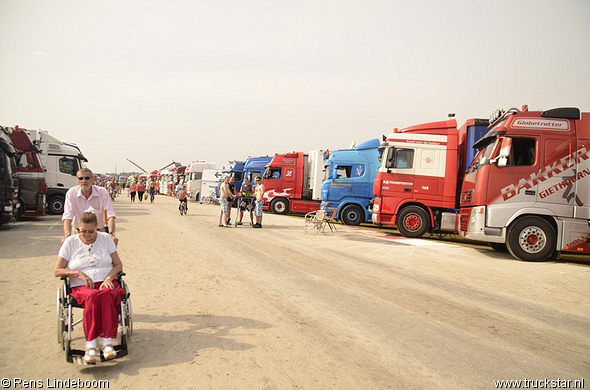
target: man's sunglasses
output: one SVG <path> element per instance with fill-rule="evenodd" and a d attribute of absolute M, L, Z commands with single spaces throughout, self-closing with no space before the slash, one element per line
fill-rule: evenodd
<path fill-rule="evenodd" d="M 92 178 L 88 176 L 85 177 L 78 177 L 76 178 L 80 181 L 85 180 L 89 180 Z"/>
<path fill-rule="evenodd" d="M 97 231 L 95 230 L 79 230 L 79 232 L 84 234 L 85 233 L 93 234 Z"/>

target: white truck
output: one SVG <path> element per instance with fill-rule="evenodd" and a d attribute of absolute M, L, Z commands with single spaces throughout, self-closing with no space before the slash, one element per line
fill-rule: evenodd
<path fill-rule="evenodd" d="M 188 196 L 191 200 L 199 201 L 201 197 L 201 190 L 203 178 L 203 174 L 204 170 L 211 169 L 215 169 L 216 165 L 214 162 L 197 161 L 190 163 L 185 172 L 185 179 L 186 189 Z"/>
<path fill-rule="evenodd" d="M 46 187 L 46 205 L 48 213 L 53 214 L 62 214 L 64 210 L 65 195 L 69 188 L 77 185 L 76 173 L 79 169 L 85 167 L 88 160 L 84 156 L 81 151 L 75 144 L 63 142 L 50 135 L 45 131 L 38 132 L 34 130 L 29 130 L 30 135 L 41 151 L 40 156 L 41 162 L 46 171 L 45 177 Z"/>

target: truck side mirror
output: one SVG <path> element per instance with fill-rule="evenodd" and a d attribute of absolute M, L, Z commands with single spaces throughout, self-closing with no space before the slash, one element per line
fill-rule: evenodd
<path fill-rule="evenodd" d="M 504 156 L 500 156 L 496 159 L 496 163 L 498 167 L 504 167 L 507 165 L 508 157 Z"/>
<path fill-rule="evenodd" d="M 393 160 L 395 149 L 396 148 L 392 147 L 387 150 L 387 155 L 385 164 L 385 168 L 394 168 L 394 162 Z"/>

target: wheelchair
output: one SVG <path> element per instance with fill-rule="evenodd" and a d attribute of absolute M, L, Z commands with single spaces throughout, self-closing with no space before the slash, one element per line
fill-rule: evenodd
<path fill-rule="evenodd" d="M 66 361 L 73 364 L 88 365 L 83 359 L 86 350 L 71 349 L 72 333 L 75 326 L 82 323 L 83 317 L 74 322 L 72 308 L 81 308 L 76 299 L 70 295 L 70 290 L 69 279 L 66 277 L 60 277 L 64 285 L 57 290 L 57 339 L 66 353 Z M 121 278 L 126 274 L 122 272 L 117 276 L 117 280 L 124 291 L 121 302 L 121 309 L 118 320 L 119 324 L 122 329 L 118 332 L 120 335 L 120 344 L 112 346 L 117 353 L 117 358 L 128 355 L 128 348 L 127 343 L 133 332 L 132 310 L 129 287 Z M 105 361 L 102 351 L 100 354 L 100 360 Z"/>

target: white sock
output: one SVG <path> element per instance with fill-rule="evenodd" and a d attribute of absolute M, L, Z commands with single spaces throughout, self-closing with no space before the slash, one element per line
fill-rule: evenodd
<path fill-rule="evenodd" d="M 112 339 L 113 338 L 103 338 L 102 341 L 102 345 L 103 347 L 108 345 L 112 345 L 113 344 Z"/>
<path fill-rule="evenodd" d="M 97 342 L 95 338 L 94 340 L 86 342 L 86 349 L 91 348 L 96 348 L 97 346 Z M 96 353 L 95 351 L 91 351 L 90 350 L 89 355 L 93 356 L 97 354 Z"/>

